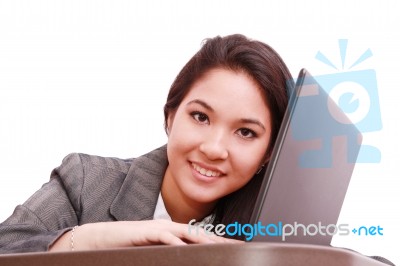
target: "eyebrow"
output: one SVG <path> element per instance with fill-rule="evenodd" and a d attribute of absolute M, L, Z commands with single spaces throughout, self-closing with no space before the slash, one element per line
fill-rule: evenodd
<path fill-rule="evenodd" d="M 266 130 L 263 124 L 259 121 L 255 119 L 251 119 L 245 118 L 244 119 L 240 119 L 241 122 L 244 123 L 249 124 L 253 124 L 257 125 L 263 129 Z"/>
<path fill-rule="evenodd" d="M 253 124 L 257 125 L 263 129 L 264 130 L 266 130 L 264 125 L 258 120 L 256 119 L 247 118 L 243 118 L 239 120 L 241 121 L 239 122 L 247 124 Z M 214 109 L 208 104 L 202 100 L 198 99 L 196 99 L 187 103 L 186 105 L 197 104 L 201 105 L 202 106 L 206 109 L 210 111 L 214 112 Z"/>
<path fill-rule="evenodd" d="M 187 105 L 196 104 L 198 104 L 202 106 L 206 109 L 210 111 L 214 111 L 214 109 L 208 104 L 202 100 L 198 99 L 194 99 L 196 100 L 193 100 L 187 103 Z"/>

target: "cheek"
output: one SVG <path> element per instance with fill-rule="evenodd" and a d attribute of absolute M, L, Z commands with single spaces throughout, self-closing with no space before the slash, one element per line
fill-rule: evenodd
<path fill-rule="evenodd" d="M 199 142 L 201 136 L 198 131 L 194 130 L 193 126 L 191 126 L 191 122 L 183 119 L 178 113 L 173 122 L 169 127 L 168 142 L 168 147 L 172 156 L 173 153 L 175 156 L 182 153 L 187 152 L 193 149 Z M 172 159 L 175 157 L 169 157 Z"/>
<path fill-rule="evenodd" d="M 243 179 L 248 180 L 252 178 L 254 174 L 258 171 L 263 162 L 264 157 L 267 146 L 261 145 L 257 147 L 247 148 L 235 149 L 234 153 L 232 150 L 231 158 L 232 162 L 235 166 L 235 171 L 240 174 Z"/>
<path fill-rule="evenodd" d="M 169 120 L 169 126 L 168 143 L 181 146 L 184 145 L 193 145 L 200 141 L 202 134 L 201 130 L 193 124 L 192 118 L 178 110 L 173 120 Z"/>

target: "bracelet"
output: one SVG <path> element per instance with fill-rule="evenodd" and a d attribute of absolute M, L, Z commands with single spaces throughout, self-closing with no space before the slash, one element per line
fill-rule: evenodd
<path fill-rule="evenodd" d="M 71 236 L 70 240 L 71 246 L 71 251 L 74 251 L 74 235 L 75 231 L 78 226 L 77 224 L 76 226 L 74 226 L 71 232 Z"/>

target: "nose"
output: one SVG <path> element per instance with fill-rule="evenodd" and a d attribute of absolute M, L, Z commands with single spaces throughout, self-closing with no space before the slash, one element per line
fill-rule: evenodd
<path fill-rule="evenodd" d="M 201 143 L 199 148 L 202 153 L 210 160 L 225 160 L 228 158 L 229 154 L 226 142 L 226 137 L 221 131 L 219 132 L 211 132 L 207 135 L 202 143 Z"/>

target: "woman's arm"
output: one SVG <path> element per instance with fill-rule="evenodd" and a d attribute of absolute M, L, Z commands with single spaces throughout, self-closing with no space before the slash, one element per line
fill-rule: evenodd
<path fill-rule="evenodd" d="M 170 244 L 203 243 L 225 241 L 225 239 L 211 236 L 188 234 L 187 224 L 181 224 L 165 221 L 147 221 L 115 222 L 115 218 L 110 213 L 110 207 L 123 182 L 130 164 L 128 161 L 126 167 L 118 167 L 114 170 L 112 165 L 119 164 L 98 157 L 76 154 L 71 154 L 64 159 L 62 165 L 52 172 L 51 180 L 39 190 L 22 205 L 18 206 L 10 217 L 0 225 L 0 253 L 6 253 L 71 250 L 71 230 L 75 225 L 83 224 L 74 231 L 74 249 L 97 249 L 155 244 Z"/>
<path fill-rule="evenodd" d="M 44 185 L 23 204 L 16 207 L 13 214 L 0 225 L 0 253 L 12 253 L 27 252 L 46 251 L 51 244 L 67 231 L 69 231 L 73 226 L 78 224 L 78 217 L 80 210 L 80 189 L 83 183 L 82 166 L 80 158 L 78 154 L 73 154 L 66 157 L 63 161 L 62 165 L 53 171 L 50 181 Z"/>
<path fill-rule="evenodd" d="M 157 244 L 184 245 L 191 243 L 237 243 L 238 241 L 217 236 L 212 234 L 208 234 L 202 230 L 190 232 L 187 224 L 182 224 L 164 220 L 149 220 L 147 221 L 128 221 L 110 222 L 87 224 L 75 228 L 73 235 L 71 231 L 66 233 L 55 242 L 49 251 L 70 251 L 102 249 L 124 247 L 139 246 Z"/>

